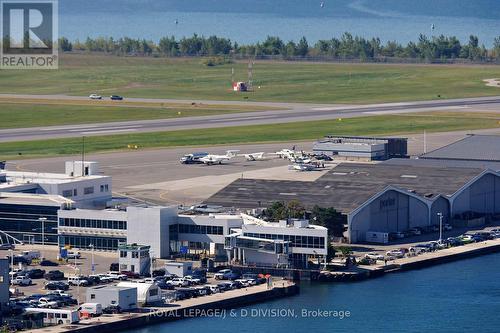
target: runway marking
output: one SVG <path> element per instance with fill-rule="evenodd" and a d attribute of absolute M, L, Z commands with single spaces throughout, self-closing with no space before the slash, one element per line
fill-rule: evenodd
<path fill-rule="evenodd" d="M 87 127 L 80 129 L 72 129 L 68 131 L 70 132 L 79 132 L 90 129 L 95 129 L 96 131 L 109 130 L 114 130 L 129 129 L 143 127 L 140 125 L 130 125 L 126 126 L 122 126 L 104 127 L 97 127 L 99 126 L 91 127 Z"/>
<path fill-rule="evenodd" d="M 253 120 L 271 118 L 278 118 L 281 116 L 279 115 L 269 115 L 267 116 L 256 116 L 252 117 L 234 118 L 221 119 L 207 120 L 210 122 L 225 122 L 232 121 L 249 120 Z"/>
<path fill-rule="evenodd" d="M 95 128 L 100 126 L 98 125 L 81 125 L 79 126 L 74 125 L 68 126 L 51 127 L 39 129 L 42 131 L 46 131 L 63 130 L 79 130 L 90 129 Z"/>
<path fill-rule="evenodd" d="M 125 132 L 136 131 L 138 130 L 134 128 L 130 128 L 130 129 L 117 130 L 113 130 L 95 131 L 81 132 L 81 134 L 87 134 L 85 135 L 96 134 L 115 133 Z"/>

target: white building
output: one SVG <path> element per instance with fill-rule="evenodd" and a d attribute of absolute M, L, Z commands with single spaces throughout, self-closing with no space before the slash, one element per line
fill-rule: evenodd
<path fill-rule="evenodd" d="M 92 244 L 96 250 L 118 250 L 121 244 L 143 244 L 149 246 L 151 256 L 158 258 L 169 258 L 174 254 L 195 253 L 218 257 L 225 261 L 229 252 L 225 247 L 226 237 L 240 231 L 239 238 L 246 237 L 262 238 L 266 242 L 279 243 L 280 240 L 285 242 L 286 251 L 282 253 L 280 264 L 289 265 L 296 263 L 304 263 L 308 257 L 322 256 L 326 255 L 327 232 L 325 228 L 310 225 L 305 221 L 293 221 L 292 225 L 284 222 L 276 223 L 269 223 L 262 221 L 258 223 L 249 222 L 250 216 L 222 214 L 196 215 L 177 215 L 177 208 L 153 206 L 131 206 L 124 210 L 109 209 L 105 210 L 92 210 L 76 209 L 59 211 L 59 246 L 72 246 L 86 249 Z M 253 252 L 248 250 L 245 257 L 249 262 L 276 265 L 275 257 L 266 256 L 262 251 Z M 241 259 L 239 251 L 231 255 L 231 259 Z M 131 270 L 129 261 L 125 270 Z M 239 244 L 232 244 L 233 247 L 240 248 Z M 134 264 L 135 271 L 139 264 Z"/>
<path fill-rule="evenodd" d="M 150 246 L 139 245 L 135 244 L 122 244 L 118 246 L 119 260 L 119 270 L 133 272 L 143 276 L 149 275 L 151 269 Z"/>

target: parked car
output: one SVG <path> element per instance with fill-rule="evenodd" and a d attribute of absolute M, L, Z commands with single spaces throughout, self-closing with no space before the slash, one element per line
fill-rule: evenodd
<path fill-rule="evenodd" d="M 32 280 L 29 277 L 25 276 L 16 276 L 15 278 L 11 280 L 11 284 L 14 285 L 24 286 L 28 286 L 32 284 Z"/>
<path fill-rule="evenodd" d="M 127 275 L 121 273 L 117 271 L 110 271 L 109 273 L 108 271 L 108 276 L 109 276 L 117 280 L 127 280 Z"/>
<path fill-rule="evenodd" d="M 153 270 L 152 275 L 153 277 L 164 276 L 165 276 L 166 272 L 164 269 L 156 269 L 158 270 Z"/>
<path fill-rule="evenodd" d="M 32 279 L 38 279 L 43 278 L 45 274 L 45 270 L 37 269 L 32 269 L 27 271 L 26 272 L 26 276 Z"/>
<path fill-rule="evenodd" d="M 22 256 L 15 256 L 12 258 L 8 256 L 6 257 L 13 265 L 17 265 L 20 263 L 26 265 L 31 265 L 32 261 L 31 260 L 26 258 Z"/>
<path fill-rule="evenodd" d="M 74 286 L 88 286 L 89 284 L 88 280 L 83 277 L 79 276 L 74 276 L 72 277 L 68 277 L 68 284 Z"/>
<path fill-rule="evenodd" d="M 212 294 L 219 293 L 221 292 L 218 286 L 216 285 L 208 285 L 206 286 L 209 290 L 210 288 L 210 290 Z"/>
<path fill-rule="evenodd" d="M 13 244 L 7 243 L 4 243 L 0 244 L 0 250 L 13 250 L 15 249 L 15 245 Z"/>
<path fill-rule="evenodd" d="M 153 282 L 161 289 L 164 290 L 170 290 L 174 289 L 174 285 L 169 281 L 168 282 L 163 280 Z"/>
<path fill-rule="evenodd" d="M 121 271 L 120 273 L 124 275 L 128 278 L 130 278 L 135 279 L 140 278 L 140 274 L 139 274 L 135 272 L 129 271 Z"/>
<path fill-rule="evenodd" d="M 373 252 L 365 254 L 365 258 L 375 260 L 384 260 L 384 255 Z"/>
<path fill-rule="evenodd" d="M 119 101 L 123 100 L 123 97 L 118 95 L 111 95 L 110 98 L 112 100 L 121 100 Z"/>
<path fill-rule="evenodd" d="M 180 287 L 186 287 L 190 285 L 189 281 L 188 281 L 183 278 L 175 278 L 169 281 L 173 286 Z"/>
<path fill-rule="evenodd" d="M 55 262 L 48 260 L 43 260 L 39 262 L 40 266 L 57 266 L 60 265 L 56 262 Z"/>
<path fill-rule="evenodd" d="M 103 97 L 95 93 L 93 93 L 89 95 L 89 98 L 93 100 L 101 100 L 102 98 Z"/>
<path fill-rule="evenodd" d="M 44 275 L 44 278 L 48 280 L 59 280 L 64 279 L 64 274 L 62 271 L 58 270 L 54 270 L 50 271 Z"/>
<path fill-rule="evenodd" d="M 190 281 L 188 282 L 192 285 L 197 285 L 201 284 L 201 280 L 192 276 L 188 275 L 183 278 L 188 281 Z"/>
<path fill-rule="evenodd" d="M 400 249 L 394 249 L 396 250 L 391 250 L 386 252 L 386 254 L 388 257 L 397 258 L 403 258 L 405 253 Z"/>
<path fill-rule="evenodd" d="M 118 314 L 122 312 L 122 310 L 120 306 L 116 305 L 110 305 L 102 309 L 102 313 L 107 314 Z"/>
<path fill-rule="evenodd" d="M 67 283 L 60 281 L 53 281 L 45 284 L 44 288 L 48 290 L 55 290 L 66 291 L 69 289 L 69 285 Z"/>
<path fill-rule="evenodd" d="M 408 231 L 413 235 L 420 235 L 422 234 L 422 230 L 418 228 L 413 228 Z"/>
<path fill-rule="evenodd" d="M 232 273 L 233 272 L 229 269 L 223 269 L 214 274 L 214 278 L 217 280 L 228 280 Z"/>
<path fill-rule="evenodd" d="M 68 251 L 67 254 L 67 259 L 79 259 L 81 258 L 81 254 L 80 252 Z"/>
<path fill-rule="evenodd" d="M 56 308 L 60 307 L 59 303 L 56 301 L 50 300 L 50 298 L 48 297 L 43 297 L 39 299 L 38 299 L 37 303 L 38 307 L 45 308 Z"/>

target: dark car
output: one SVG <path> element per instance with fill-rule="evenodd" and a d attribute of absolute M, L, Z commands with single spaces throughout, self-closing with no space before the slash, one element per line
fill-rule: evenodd
<path fill-rule="evenodd" d="M 56 262 L 55 262 L 48 260 L 43 260 L 40 262 L 40 266 L 57 266 L 60 265 Z"/>
<path fill-rule="evenodd" d="M 26 272 L 26 276 L 31 279 L 38 279 L 43 278 L 45 274 L 45 270 L 37 269 L 32 269 L 27 271 Z"/>
<path fill-rule="evenodd" d="M 69 285 L 67 283 L 60 281 L 53 281 L 45 284 L 44 288 L 48 290 L 61 290 L 65 291 L 69 289 Z"/>
<path fill-rule="evenodd" d="M 118 95 L 111 95 L 110 98 L 112 100 L 121 100 L 119 101 L 123 100 L 123 97 Z"/>
<path fill-rule="evenodd" d="M 165 280 L 159 280 L 154 283 L 161 289 L 164 290 L 171 290 L 175 289 L 173 285 L 164 281 Z"/>
<path fill-rule="evenodd" d="M 318 160 L 328 161 L 332 161 L 333 159 L 329 156 L 325 154 L 321 154 L 314 157 Z"/>
<path fill-rule="evenodd" d="M 122 310 L 120 306 L 114 305 L 109 305 L 109 306 L 102 309 L 102 312 L 105 314 L 118 314 L 122 312 Z"/>
<path fill-rule="evenodd" d="M 15 249 L 15 245 L 13 244 L 7 243 L 4 243 L 0 244 L 0 250 L 13 250 Z"/>
<path fill-rule="evenodd" d="M 110 271 L 114 272 L 119 271 L 119 263 L 114 263 L 110 264 L 109 272 Z"/>
<path fill-rule="evenodd" d="M 44 278 L 48 280 L 59 280 L 64 279 L 64 274 L 62 271 L 56 270 L 52 270 L 54 271 L 50 271 L 44 275 Z"/>
<path fill-rule="evenodd" d="M 127 278 L 131 278 L 135 279 L 140 278 L 140 274 L 136 273 L 137 272 L 127 271 L 121 271 L 120 273 L 127 276 Z"/>
<path fill-rule="evenodd" d="M 166 272 L 164 269 L 156 269 L 158 270 L 153 270 L 152 275 L 154 277 L 165 276 Z"/>

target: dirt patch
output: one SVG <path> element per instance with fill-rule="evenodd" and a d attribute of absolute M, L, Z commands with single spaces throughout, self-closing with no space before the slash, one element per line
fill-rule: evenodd
<path fill-rule="evenodd" d="M 486 79 L 482 81 L 486 83 L 486 86 L 493 87 L 499 87 L 500 89 L 500 79 L 496 78 L 498 79 Z"/>

